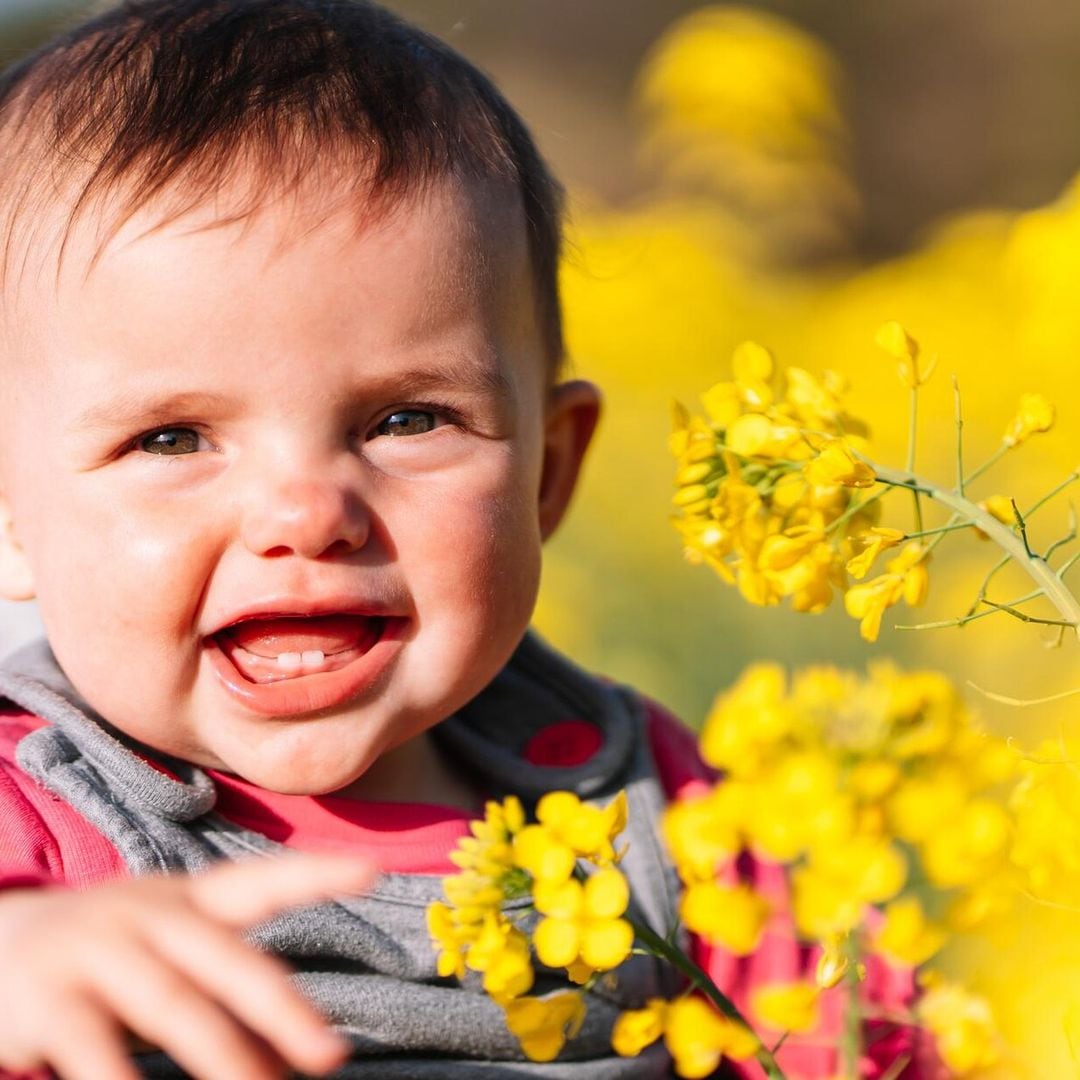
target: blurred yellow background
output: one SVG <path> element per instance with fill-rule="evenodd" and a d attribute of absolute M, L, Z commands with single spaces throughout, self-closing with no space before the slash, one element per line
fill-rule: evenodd
<path fill-rule="evenodd" d="M 1080 189 L 1070 179 L 1080 168 L 1080 7 L 1046 0 L 981 3 L 976 0 L 808 0 L 732 7 L 674 2 L 400 1 L 391 5 L 441 36 L 490 71 L 526 117 L 570 192 L 571 225 L 562 283 L 572 370 L 603 387 L 607 412 L 570 520 L 550 545 L 537 625 L 582 663 L 647 690 L 696 727 L 714 698 L 748 662 L 771 658 L 793 666 L 822 661 L 862 668 L 870 657 L 887 656 L 1015 697 L 1038 697 L 1080 686 L 1077 642 L 1048 649 L 1050 634 L 999 614 L 960 628 L 906 633 L 890 626 L 962 615 L 997 552 L 963 533 L 936 550 L 929 601 L 916 613 L 892 608 L 878 643 L 867 645 L 838 601 L 822 616 L 751 607 L 706 569 L 685 564 L 668 518 L 673 466 L 665 448 L 673 397 L 695 407 L 698 394 L 729 374 L 732 349 L 748 337 L 771 348 L 779 364 L 840 371 L 851 381 L 850 410 L 870 422 L 877 461 L 904 465 L 908 405 L 893 364 L 872 342 L 878 325 L 899 319 L 940 362 L 922 402 L 918 470 L 949 482 L 955 469 L 952 373 L 963 395 L 968 469 L 993 452 L 1022 392 L 1040 391 L 1058 406 L 1056 429 L 1024 446 L 978 483 L 973 495 L 1007 494 L 1029 505 L 1080 463 Z M 1042 1078 L 1080 1075 L 1062 1030 L 1066 1007 L 1080 1001 L 1080 913 L 1026 902 L 1008 927 L 955 944 L 942 965 L 989 994 L 1012 1052 L 993 1076 Z M 1062 730 L 1077 736 L 1080 697 L 1026 710 L 997 704 L 969 689 L 987 727 L 1028 747 Z M 14 57 L 60 22 L 45 4 L 0 28 L 6 56 Z M 1034 546 L 1044 546 L 1067 531 L 1067 495 L 1042 509 L 1030 528 Z M 909 500 L 890 500 L 882 523 L 912 530 Z M 1028 591 L 1020 578 L 1002 574 L 991 595 L 1003 600 Z M 1061 822 L 1080 846 L 1080 821 Z"/>

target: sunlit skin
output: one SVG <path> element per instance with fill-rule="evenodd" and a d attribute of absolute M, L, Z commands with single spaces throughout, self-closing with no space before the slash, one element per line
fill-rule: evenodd
<path fill-rule="evenodd" d="M 150 747 L 281 792 L 317 794 L 345 790 L 362 797 L 467 801 L 469 795 L 441 766 L 423 734 L 479 692 L 504 664 L 527 626 L 538 588 L 541 544 L 564 513 L 598 410 L 596 391 L 584 382 L 550 386 L 520 208 L 514 199 L 448 179 L 359 223 L 347 203 L 330 215 L 313 195 L 264 208 L 252 221 L 215 227 L 209 206 L 153 232 L 161 214 L 143 210 L 124 226 L 91 269 L 94 237 L 82 226 L 69 238 L 58 282 L 55 259 L 32 260 L 6 313 L 0 468 L 6 526 L 0 554 L 0 592 L 13 599 L 36 596 L 52 649 L 85 701 L 113 724 Z M 341 611 L 390 616 L 346 692 L 329 675 L 295 678 L 279 716 L 249 705 L 222 680 L 214 634 L 243 615 Z"/>

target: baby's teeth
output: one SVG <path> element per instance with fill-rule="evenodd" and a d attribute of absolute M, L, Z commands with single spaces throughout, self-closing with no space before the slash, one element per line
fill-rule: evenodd
<path fill-rule="evenodd" d="M 278 655 L 277 662 L 280 668 L 288 670 L 294 670 L 299 669 L 304 661 L 301 653 L 297 652 L 288 652 Z"/>
<path fill-rule="evenodd" d="M 302 663 L 307 666 L 311 666 L 322 665 L 325 661 L 325 655 L 323 651 L 319 650 L 310 650 L 302 652 Z"/>

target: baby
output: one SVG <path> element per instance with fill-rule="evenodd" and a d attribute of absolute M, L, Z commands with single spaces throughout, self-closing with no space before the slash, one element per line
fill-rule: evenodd
<path fill-rule="evenodd" d="M 122 1080 L 141 1075 L 244 1078 L 339 1069 L 338 1076 L 663 1076 L 669 1067 L 660 1047 L 626 1062 L 609 1049 L 612 1016 L 666 987 L 651 961 L 635 961 L 557 1065 L 527 1063 L 496 1006 L 473 985 L 438 978 L 424 919 L 453 847 L 489 797 L 569 789 L 603 804 L 625 786 L 643 833 L 626 865 L 644 914 L 663 930 L 675 919 L 673 881 L 650 832 L 687 743 L 669 721 L 630 692 L 592 679 L 527 633 L 539 582 L 541 545 L 564 517 L 600 408 L 593 385 L 559 378 L 563 352 L 556 284 L 561 194 L 521 121 L 485 77 L 450 49 L 371 4 L 338 0 L 133 0 L 77 28 L 9 71 L 0 86 L 3 373 L 0 437 L 0 595 L 38 601 L 48 640 L 9 659 L 0 677 L 0 1069 Z M 666 781 L 658 776 L 655 748 L 670 759 Z M 534 993 L 561 985 L 547 972 Z"/>
<path fill-rule="evenodd" d="M 671 1064 L 661 1044 L 623 1060 L 610 1047 L 614 1016 L 679 988 L 652 958 L 635 956 L 591 993 L 586 1023 L 554 1063 L 529 1062 L 479 981 L 440 978 L 424 915 L 485 800 L 515 794 L 531 809 L 546 791 L 569 790 L 602 805 L 625 789 L 631 807 L 625 860 L 637 917 L 662 934 L 677 924 L 678 883 L 654 835 L 662 805 L 706 781 L 686 731 L 636 693 L 589 676 L 527 631 L 538 588 L 541 546 L 563 518 L 600 411 L 596 388 L 564 377 L 558 294 L 561 195 L 522 122 L 485 77 L 447 47 L 364 0 L 129 0 L 42 48 L 0 80 L 0 364 L 0 596 L 37 600 L 48 637 L 0 667 L 0 1075 L 50 1069 L 69 1080 L 133 1080 L 139 1076 L 264 1079 L 290 1071 L 379 1078 L 572 1077 L 576 1080 L 667 1077 Z M 804 975 L 808 956 L 781 920 L 750 962 L 698 946 L 697 958 L 742 1002 L 741 972 L 772 978 Z M 836 1056 L 810 1044 L 800 1075 L 834 1075 Z M 533 995 L 567 988 L 565 973 L 539 968 Z M 781 874 L 758 878 L 784 908 Z"/>

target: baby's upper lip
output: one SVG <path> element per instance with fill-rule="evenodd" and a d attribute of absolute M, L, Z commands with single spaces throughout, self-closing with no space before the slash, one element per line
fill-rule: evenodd
<path fill-rule="evenodd" d="M 208 632 L 209 638 L 245 621 L 342 615 L 373 618 L 404 617 L 402 606 L 368 598 L 361 598 L 354 596 L 335 596 L 322 598 L 287 596 L 279 596 L 262 599 L 224 614 L 215 620 L 215 628 Z"/>

